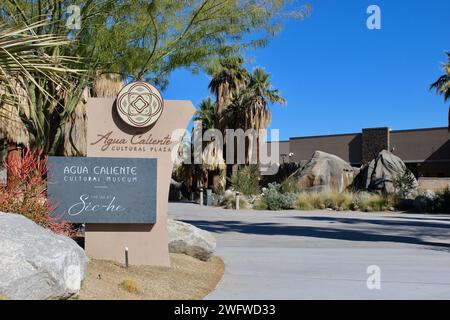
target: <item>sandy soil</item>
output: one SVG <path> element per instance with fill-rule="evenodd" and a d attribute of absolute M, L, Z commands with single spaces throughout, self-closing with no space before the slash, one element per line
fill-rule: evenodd
<path fill-rule="evenodd" d="M 90 260 L 88 266 L 87 275 L 83 283 L 79 296 L 74 298 L 79 300 L 117 299 L 202 299 L 215 288 L 222 277 L 224 272 L 224 265 L 222 260 L 218 257 L 212 257 L 209 261 L 204 262 L 183 254 L 170 254 L 171 262 L 171 267 L 131 266 L 127 269 L 122 265 L 110 261 Z M 128 292 L 121 284 L 124 280 L 137 284 L 137 293 Z"/>

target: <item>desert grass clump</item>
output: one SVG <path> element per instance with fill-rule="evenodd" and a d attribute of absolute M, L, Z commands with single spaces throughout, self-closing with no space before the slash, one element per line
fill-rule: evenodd
<path fill-rule="evenodd" d="M 313 194 L 304 192 L 301 192 L 297 197 L 297 198 L 294 203 L 294 208 L 298 210 L 311 210 L 316 208 L 312 200 L 312 198 Z"/>
<path fill-rule="evenodd" d="M 328 192 L 318 192 L 320 193 L 312 192 L 313 193 L 303 192 L 298 195 L 296 201 L 295 199 L 294 207 L 299 210 L 304 210 L 321 209 L 330 208 L 334 210 L 348 210 L 352 208 L 353 198 L 354 200 L 354 194 L 350 192 L 343 192 L 341 193 L 337 192 L 332 191 Z"/>
<path fill-rule="evenodd" d="M 285 179 L 284 179 L 281 184 L 281 191 L 284 193 L 298 193 L 300 192 L 300 188 L 297 181 L 294 177 L 289 177 Z"/>
<path fill-rule="evenodd" d="M 353 200 L 354 197 L 352 193 L 348 192 L 343 192 L 341 193 L 333 191 L 329 191 L 331 192 L 326 192 L 322 193 L 323 199 L 323 203 L 325 207 L 337 210 L 349 210 L 351 207 Z"/>
<path fill-rule="evenodd" d="M 394 195 L 382 195 L 374 193 L 363 192 L 355 193 L 347 191 L 339 193 L 339 192 L 330 191 L 330 192 L 309 193 L 305 192 L 298 194 L 296 201 L 295 199 L 294 207 L 299 210 L 325 209 L 327 208 L 340 211 L 345 210 L 377 211 L 384 211 L 389 210 L 396 206 L 398 201 Z"/>
<path fill-rule="evenodd" d="M 140 293 L 139 287 L 137 282 L 135 280 L 131 279 L 124 279 L 119 285 L 122 289 L 130 293 L 136 294 Z"/>
<path fill-rule="evenodd" d="M 256 199 L 253 205 L 253 209 L 258 210 L 268 210 L 268 206 L 267 203 L 264 198 L 259 198 L 257 199 Z"/>
<path fill-rule="evenodd" d="M 296 201 L 295 199 L 294 204 L 294 208 L 301 210 L 324 209 L 328 207 L 325 205 L 327 198 L 327 197 L 325 193 L 310 192 L 302 192 L 297 195 Z"/>
<path fill-rule="evenodd" d="M 355 207 L 354 210 L 359 210 L 367 212 L 372 211 L 385 211 L 392 207 L 396 206 L 396 201 L 394 196 L 384 195 L 379 194 L 375 193 L 361 192 L 356 195 L 356 196 L 353 202 Z"/>
<path fill-rule="evenodd" d="M 236 196 L 233 192 L 232 194 L 228 195 L 225 196 L 223 200 L 223 204 L 226 209 L 236 209 Z M 239 197 L 239 208 L 241 209 L 245 209 L 249 207 L 249 204 L 247 199 L 245 195 L 241 194 Z"/>

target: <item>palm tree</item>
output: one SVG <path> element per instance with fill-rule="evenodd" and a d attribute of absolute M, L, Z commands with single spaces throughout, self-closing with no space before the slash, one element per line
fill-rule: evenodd
<path fill-rule="evenodd" d="M 280 95 L 279 90 L 273 88 L 270 79 L 270 75 L 261 68 L 256 68 L 251 75 L 246 88 L 240 92 L 235 98 L 226 113 L 228 118 L 241 124 L 244 130 L 251 129 L 260 130 L 268 127 L 271 119 L 270 104 L 285 104 L 286 100 Z M 248 162 L 252 158 L 254 146 L 252 138 L 247 143 L 247 151 L 246 158 Z M 259 135 L 256 136 L 256 161 L 259 167 Z"/>
<path fill-rule="evenodd" d="M 241 89 L 243 90 L 236 91 L 232 98 L 229 105 L 224 111 L 222 115 L 228 125 L 232 124 L 234 129 L 241 129 L 246 130 L 247 124 L 245 116 L 246 112 L 247 92 L 246 88 Z"/>
<path fill-rule="evenodd" d="M 223 151 L 222 146 L 215 148 L 211 141 L 203 141 L 201 150 L 200 150 L 203 162 L 200 164 L 192 163 L 193 158 L 191 158 L 191 164 L 187 164 L 183 163 L 177 166 L 174 172 L 174 178 L 182 180 L 184 184 L 194 190 L 195 190 L 199 187 L 208 187 L 211 181 L 212 181 L 214 191 L 218 193 L 224 188 L 225 179 L 224 174 L 225 164 L 223 158 Z M 217 104 L 209 97 L 201 102 L 194 118 L 195 123 L 201 122 L 201 128 L 195 127 L 192 130 L 192 135 L 194 135 L 194 130 L 200 130 L 202 135 L 206 130 L 215 128 L 218 119 Z M 197 151 L 194 146 L 190 145 L 191 149 L 191 156 Z"/>
<path fill-rule="evenodd" d="M 215 95 L 219 114 L 221 114 L 228 106 L 231 103 L 234 93 L 244 87 L 248 79 L 248 71 L 242 66 L 244 61 L 241 57 L 235 56 L 220 59 L 217 65 L 211 68 L 210 72 L 213 76 L 213 77 L 208 87 L 211 93 Z"/>
<path fill-rule="evenodd" d="M 246 112 L 247 128 L 257 129 L 265 129 L 270 124 L 271 118 L 271 114 L 269 104 L 286 104 L 286 100 L 280 94 L 278 89 L 273 89 L 270 80 L 270 75 L 261 68 L 256 68 L 251 75 L 250 80 L 245 93 L 244 94 L 245 98 Z"/>
<path fill-rule="evenodd" d="M 215 127 L 218 116 L 218 111 L 217 104 L 213 102 L 211 98 L 209 97 L 206 99 L 202 100 L 196 113 L 194 117 L 194 121 L 201 121 L 202 125 L 202 129 L 205 130 L 210 129 Z"/>
<path fill-rule="evenodd" d="M 438 78 L 436 82 L 435 82 L 430 86 L 430 90 L 435 89 L 437 93 L 443 95 L 444 97 L 444 101 L 447 102 L 450 98 L 450 52 L 447 52 L 448 62 L 443 67 L 444 74 Z M 450 108 L 449 106 L 448 117 L 448 128 L 450 132 Z"/>
<path fill-rule="evenodd" d="M 243 66 L 243 59 L 240 57 L 229 57 L 219 61 L 219 65 L 213 73 L 214 76 L 209 86 L 210 91 L 216 96 L 217 112 L 218 115 L 216 127 L 223 131 L 231 125 L 236 129 L 240 128 L 244 130 L 251 129 L 257 130 L 266 128 L 270 123 L 271 115 L 269 106 L 274 103 L 279 104 L 285 104 L 286 100 L 280 95 L 278 90 L 273 88 L 270 82 L 270 75 L 265 72 L 262 68 L 256 68 L 251 75 Z M 249 162 L 254 148 L 252 138 L 246 144 L 246 162 Z M 257 163 L 259 163 L 259 137 L 257 137 Z"/>
<path fill-rule="evenodd" d="M 209 73 L 213 75 L 213 77 L 208 87 L 211 93 L 216 97 L 217 111 L 217 115 L 215 127 L 223 132 L 233 123 L 234 128 L 239 128 L 236 123 L 230 121 L 226 111 L 231 104 L 234 103 L 239 93 L 247 85 L 249 78 L 249 73 L 243 66 L 244 60 L 238 56 L 231 56 L 218 60 L 216 65 L 209 69 Z M 220 174 L 223 182 L 227 174 L 227 168 L 225 167 Z M 221 183 L 225 184 L 226 182 Z"/>
<path fill-rule="evenodd" d="M 201 169 L 196 171 L 203 171 L 203 183 L 207 188 L 212 181 L 214 192 L 219 193 L 224 189 L 225 185 L 226 166 L 225 164 L 222 145 L 217 146 L 212 142 L 203 142 L 202 151 L 202 161 Z M 201 121 L 202 129 L 202 134 L 207 130 L 216 128 L 219 118 L 218 107 L 217 103 L 213 102 L 209 97 L 201 102 L 198 110 L 194 119 L 196 121 Z"/>

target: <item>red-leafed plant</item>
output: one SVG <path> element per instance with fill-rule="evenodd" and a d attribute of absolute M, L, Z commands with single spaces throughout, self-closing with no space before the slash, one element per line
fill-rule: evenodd
<path fill-rule="evenodd" d="M 32 220 L 38 224 L 56 233 L 71 236 L 75 236 L 75 231 L 72 225 L 67 222 L 56 222 L 49 214 L 56 208 L 48 199 L 46 195 L 47 187 L 47 170 L 46 165 L 48 156 L 44 156 L 41 151 L 33 151 L 26 149 L 20 157 L 15 157 L 4 164 L 8 170 L 8 182 L 7 186 L 0 187 L 0 211 L 14 213 L 22 215 Z"/>

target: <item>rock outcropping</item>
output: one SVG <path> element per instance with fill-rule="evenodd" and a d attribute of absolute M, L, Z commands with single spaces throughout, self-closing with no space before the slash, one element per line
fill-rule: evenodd
<path fill-rule="evenodd" d="M 378 154 L 376 158 L 366 165 L 361 170 L 360 177 L 358 177 L 358 186 L 361 188 L 366 189 L 372 192 L 377 192 L 389 194 L 398 193 L 403 198 L 414 197 L 414 195 L 408 195 L 408 193 L 414 193 L 418 186 L 418 182 L 412 173 L 407 170 L 406 166 L 402 160 L 387 150 L 383 150 Z M 404 186 L 396 189 L 395 182 L 403 182 Z"/>
<path fill-rule="evenodd" d="M 313 155 L 313 158 L 291 175 L 297 179 L 300 189 L 313 192 L 332 191 L 342 192 L 353 183 L 355 176 L 359 173 L 359 169 L 352 166 L 342 159 L 334 155 L 320 151 L 316 151 Z"/>
<path fill-rule="evenodd" d="M 208 260 L 212 255 L 216 247 L 216 240 L 209 232 L 198 228 L 190 224 L 170 219 L 168 221 L 169 245 L 169 251 L 172 253 L 183 253 L 204 261 Z"/>
<path fill-rule="evenodd" d="M 78 293 L 85 275 L 86 265 L 88 260 L 82 248 L 77 245 L 75 241 L 67 237 L 56 234 L 39 226 L 32 221 L 20 215 L 0 212 L 0 295 L 10 299 L 30 300 L 39 299 L 64 299 Z"/>

